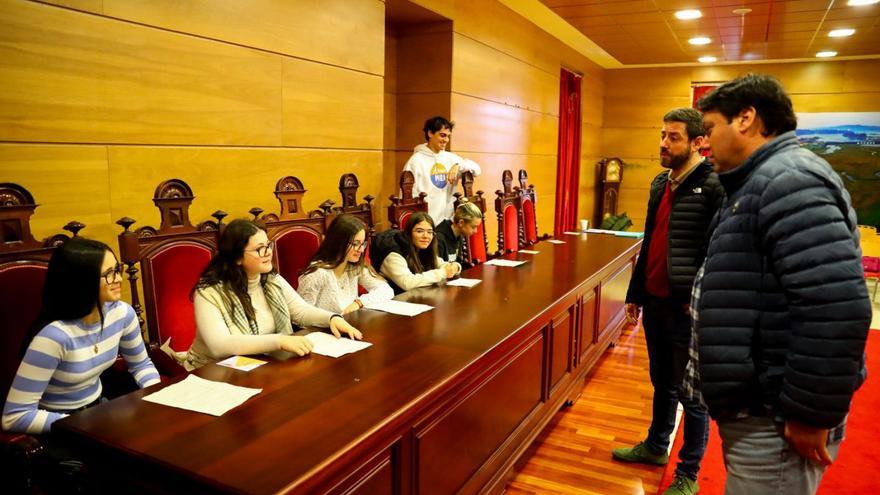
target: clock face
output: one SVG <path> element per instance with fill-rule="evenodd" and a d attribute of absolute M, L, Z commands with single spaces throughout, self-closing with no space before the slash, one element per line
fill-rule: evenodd
<path fill-rule="evenodd" d="M 607 162 L 606 169 L 605 182 L 620 182 L 620 162 L 617 160 L 611 160 Z"/>

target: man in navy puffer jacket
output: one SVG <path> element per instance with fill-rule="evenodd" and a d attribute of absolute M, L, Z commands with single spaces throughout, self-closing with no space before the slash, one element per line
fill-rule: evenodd
<path fill-rule="evenodd" d="M 721 86 L 698 102 L 712 151 L 712 161 L 727 195 L 716 217 L 702 274 L 695 279 L 695 318 L 701 390 L 711 416 L 717 420 L 728 474 L 726 494 L 815 493 L 825 468 L 836 455 L 853 394 L 865 378 L 864 348 L 872 312 L 863 276 L 856 217 L 841 179 L 822 158 L 800 147 L 795 137 L 796 119 L 789 97 L 775 79 L 761 75 L 746 75 Z"/>

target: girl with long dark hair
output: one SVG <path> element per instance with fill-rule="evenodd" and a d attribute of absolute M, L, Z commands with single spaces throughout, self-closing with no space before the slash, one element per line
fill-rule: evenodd
<path fill-rule="evenodd" d="M 339 315 L 310 305 L 277 273 L 272 264 L 274 246 L 261 226 L 252 221 L 240 219 L 230 222 L 220 236 L 218 251 L 203 272 L 192 292 L 197 330 L 196 338 L 185 357 L 184 366 L 190 370 L 233 355 L 256 354 L 282 350 L 302 356 L 309 353 L 313 346 L 303 337 L 293 335 L 292 322 L 300 326 L 328 327 L 336 337 L 343 333 L 359 340 L 363 335 Z"/>
<path fill-rule="evenodd" d="M 137 317 L 132 307 L 121 300 L 122 266 L 108 246 L 98 241 L 77 237 L 67 241 L 54 251 L 48 266 L 40 315 L 31 334 L 20 366 L 9 391 L 3 412 L 2 421 L 4 430 L 40 434 L 49 432 L 52 424 L 67 415 L 98 403 L 102 400 L 101 372 L 110 367 L 120 353 L 139 387 L 145 387 L 159 382 L 159 375 L 146 352 Z"/>
<path fill-rule="evenodd" d="M 331 222 L 323 242 L 307 267 L 299 278 L 299 293 L 306 302 L 329 311 L 345 314 L 359 309 L 367 305 L 388 300 L 394 296 L 393 290 L 383 278 L 369 265 L 365 263 L 365 254 L 367 247 L 366 231 L 364 223 L 352 215 L 342 214 Z M 368 293 L 358 297 L 358 285 L 364 288 Z"/>
<path fill-rule="evenodd" d="M 433 219 L 424 211 L 410 214 L 404 230 L 388 230 L 377 235 L 375 244 L 370 255 L 373 266 L 380 267 L 380 273 L 390 280 L 395 293 L 401 292 L 442 282 L 457 275 L 461 270 L 461 265 L 455 262 L 450 263 L 439 259 Z"/>

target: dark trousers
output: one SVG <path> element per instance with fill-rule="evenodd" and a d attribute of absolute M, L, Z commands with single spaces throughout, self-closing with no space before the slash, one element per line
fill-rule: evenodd
<path fill-rule="evenodd" d="M 652 421 L 646 441 L 648 447 L 657 453 L 667 450 L 674 427 L 678 402 L 682 403 L 684 411 L 684 443 L 679 454 L 679 463 L 675 473 L 696 480 L 708 440 L 709 418 L 706 408 L 697 400 L 682 399 L 681 387 L 686 365 L 689 359 L 690 329 L 690 318 L 680 303 L 676 303 L 669 299 L 649 297 L 643 309 L 643 322 L 650 364 L 650 378 L 654 388 Z"/>

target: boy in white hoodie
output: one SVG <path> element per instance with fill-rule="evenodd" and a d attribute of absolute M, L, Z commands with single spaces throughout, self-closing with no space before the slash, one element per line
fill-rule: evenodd
<path fill-rule="evenodd" d="M 445 150 L 451 136 L 454 123 L 437 115 L 426 120 L 423 130 L 425 134 L 426 142 L 415 147 L 413 154 L 402 170 L 412 172 L 415 179 L 413 194 L 417 195 L 424 191 L 427 195 L 428 212 L 436 224 L 446 219 L 452 219 L 455 188 L 462 172 L 471 171 L 475 177 L 481 174 L 481 167 L 476 163 Z"/>

